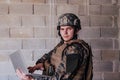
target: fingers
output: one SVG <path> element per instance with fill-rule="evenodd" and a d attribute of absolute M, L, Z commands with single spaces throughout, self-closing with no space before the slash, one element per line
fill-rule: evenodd
<path fill-rule="evenodd" d="M 28 69 L 29 73 L 32 73 L 36 70 L 44 70 L 43 64 L 41 63 L 38 64 L 32 67 L 30 66 L 26 69 Z"/>
<path fill-rule="evenodd" d="M 36 70 L 43 70 L 44 69 L 43 64 L 44 63 L 40 63 L 35 66 Z"/>
<path fill-rule="evenodd" d="M 16 72 L 17 76 L 22 80 L 30 80 L 30 78 L 29 77 L 24 74 L 26 73 L 23 73 L 23 71 L 19 69 L 17 69 Z"/>
<path fill-rule="evenodd" d="M 27 68 L 29 72 L 29 73 L 33 73 L 35 70 L 35 68 L 33 67 L 29 67 Z"/>
<path fill-rule="evenodd" d="M 30 66 L 26 69 L 31 69 L 33 67 Z"/>
<path fill-rule="evenodd" d="M 42 67 L 39 69 L 43 71 L 45 69 Z"/>

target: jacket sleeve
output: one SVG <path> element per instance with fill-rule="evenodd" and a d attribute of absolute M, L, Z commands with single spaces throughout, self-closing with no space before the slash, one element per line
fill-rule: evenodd
<path fill-rule="evenodd" d="M 73 50 L 74 51 L 70 50 L 76 54 L 79 54 L 79 57 L 77 58 L 79 58 L 77 63 L 76 66 L 78 66 L 74 69 L 75 70 L 71 72 L 68 78 L 68 80 L 92 80 L 91 76 L 92 76 L 92 68 L 91 69 L 91 70 L 87 70 L 91 68 L 88 67 L 92 67 L 92 58 L 91 48 L 87 45 L 85 44 L 86 45 L 80 44 L 74 44 L 73 46 Z M 69 49 L 68 48 L 67 53 L 70 53 Z"/>
<path fill-rule="evenodd" d="M 81 54 L 82 54 L 80 58 L 82 58 L 81 62 L 80 60 L 78 64 L 81 64 L 79 65 L 78 66 L 78 67 L 76 71 L 74 72 L 76 72 L 73 78 L 73 80 L 92 80 L 92 65 L 93 67 L 92 62 L 92 55 L 91 48 L 87 45 L 82 45 L 83 48 L 81 52 L 78 53 Z"/>
<path fill-rule="evenodd" d="M 56 48 L 62 44 L 61 42 L 57 44 L 54 48 L 54 49 L 49 52 L 45 54 L 39 59 L 37 60 L 36 64 L 40 63 L 44 63 L 46 60 L 50 60 L 50 58 L 52 54 L 56 49 Z"/>

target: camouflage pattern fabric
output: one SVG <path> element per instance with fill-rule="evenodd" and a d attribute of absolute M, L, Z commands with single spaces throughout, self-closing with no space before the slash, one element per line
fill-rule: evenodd
<path fill-rule="evenodd" d="M 89 45 L 85 42 L 82 40 L 76 39 L 78 40 L 72 40 L 66 43 L 61 43 L 61 42 L 52 50 L 47 54 L 46 54 L 36 62 L 36 64 L 43 63 L 44 63 L 44 69 L 45 67 L 44 74 L 47 75 L 53 76 L 54 79 L 52 80 L 92 80 L 93 75 L 93 71 L 92 54 L 91 49 Z M 53 74 L 48 74 L 51 72 L 49 72 L 51 68 L 50 68 L 52 65 L 52 71 L 51 73 Z"/>

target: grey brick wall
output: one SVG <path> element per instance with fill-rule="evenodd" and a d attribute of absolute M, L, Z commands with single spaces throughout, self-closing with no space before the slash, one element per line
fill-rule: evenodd
<path fill-rule="evenodd" d="M 36 63 L 34 62 L 44 54 L 51 50 L 59 41 L 56 28 L 57 20 L 58 16 L 64 13 L 69 12 L 76 13 L 74 14 L 78 15 L 81 20 L 82 29 L 79 33 L 79 39 L 83 39 L 91 45 L 93 54 L 94 72 L 94 76 L 93 80 L 120 80 L 120 36 L 120 4 L 120 0 L 0 0 L 0 80 L 18 80 L 8 55 L 15 51 L 19 49 L 21 49 L 23 56 L 24 54 L 25 61 L 28 65 L 32 65 Z M 51 1 L 55 1 L 56 2 L 54 7 L 49 5 Z M 55 19 L 50 19 L 52 17 Z"/>

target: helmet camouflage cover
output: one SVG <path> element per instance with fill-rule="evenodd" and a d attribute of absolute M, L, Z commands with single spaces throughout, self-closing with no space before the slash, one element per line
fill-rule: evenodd
<path fill-rule="evenodd" d="M 80 30 L 81 29 L 80 20 L 75 14 L 71 13 L 66 13 L 62 15 L 58 18 L 58 21 L 57 30 L 61 29 L 60 28 L 60 26 L 70 26 L 74 27 L 78 30 Z"/>

